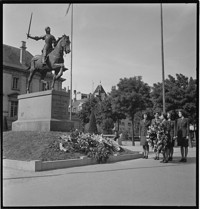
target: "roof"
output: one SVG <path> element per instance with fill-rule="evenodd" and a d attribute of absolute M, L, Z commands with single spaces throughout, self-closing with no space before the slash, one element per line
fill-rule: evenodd
<path fill-rule="evenodd" d="M 101 84 L 99 85 L 98 85 L 93 94 L 97 94 L 95 93 L 99 94 L 104 93 L 106 94 L 106 93 Z"/>
<path fill-rule="evenodd" d="M 84 99 L 74 101 L 72 105 L 73 107 L 77 107 L 81 104 L 85 103 L 87 100 L 86 98 Z"/>
<path fill-rule="evenodd" d="M 25 51 L 26 53 L 25 66 L 20 63 L 20 48 L 15 48 L 17 47 L 10 46 L 3 44 L 3 65 L 19 68 L 25 69 L 24 68 L 24 67 L 28 67 L 30 64 L 31 58 L 32 60 L 33 55 L 27 51 Z"/>

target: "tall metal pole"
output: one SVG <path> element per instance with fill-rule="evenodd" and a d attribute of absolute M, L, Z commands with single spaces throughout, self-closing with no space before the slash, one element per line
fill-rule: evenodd
<path fill-rule="evenodd" d="M 73 47 L 72 49 L 73 45 L 73 4 L 71 4 L 71 65 L 70 80 L 70 120 L 72 120 L 72 61 Z"/>
<path fill-rule="evenodd" d="M 165 80 L 164 65 L 164 51 L 163 36 L 163 21 L 162 6 L 162 2 L 161 4 L 161 46 L 162 62 L 162 85 L 163 89 L 162 87 L 163 91 L 163 111 L 165 114 Z"/>

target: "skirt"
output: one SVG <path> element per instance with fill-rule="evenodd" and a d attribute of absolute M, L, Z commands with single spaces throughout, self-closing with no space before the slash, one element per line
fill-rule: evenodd
<path fill-rule="evenodd" d="M 183 138 L 179 138 L 177 139 L 178 143 L 178 146 L 183 147 L 188 147 L 189 146 L 188 139 L 185 137 L 181 137 Z"/>
<path fill-rule="evenodd" d="M 146 139 L 146 136 L 141 136 L 140 139 L 140 145 L 145 146 L 143 145 L 148 145 L 148 143 Z"/>

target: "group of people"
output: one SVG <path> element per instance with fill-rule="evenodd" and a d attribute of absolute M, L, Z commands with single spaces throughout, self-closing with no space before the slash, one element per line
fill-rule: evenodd
<path fill-rule="evenodd" d="M 159 162 L 167 163 L 173 160 L 173 155 L 175 142 L 177 142 L 177 146 L 180 146 L 181 158 L 180 162 L 187 162 L 188 147 L 189 145 L 188 140 L 189 142 L 189 126 L 188 119 L 184 117 L 184 113 L 181 109 L 177 112 L 179 117 L 176 121 L 171 112 L 163 113 L 160 116 L 158 112 L 154 112 L 154 119 L 148 121 L 148 117 L 147 113 L 143 113 L 143 119 L 140 121 L 139 132 L 140 143 L 143 147 L 143 158 L 147 159 L 149 152 L 149 145 L 154 149 L 155 155 L 154 159 L 158 161 L 161 152 L 164 158 Z"/>

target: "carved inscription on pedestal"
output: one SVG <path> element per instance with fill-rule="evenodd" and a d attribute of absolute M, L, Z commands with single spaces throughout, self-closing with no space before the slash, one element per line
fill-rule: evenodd
<path fill-rule="evenodd" d="M 52 99 L 52 117 L 58 119 L 67 119 L 68 113 L 68 101 L 67 97 L 66 97 L 59 95 L 54 95 Z"/>

